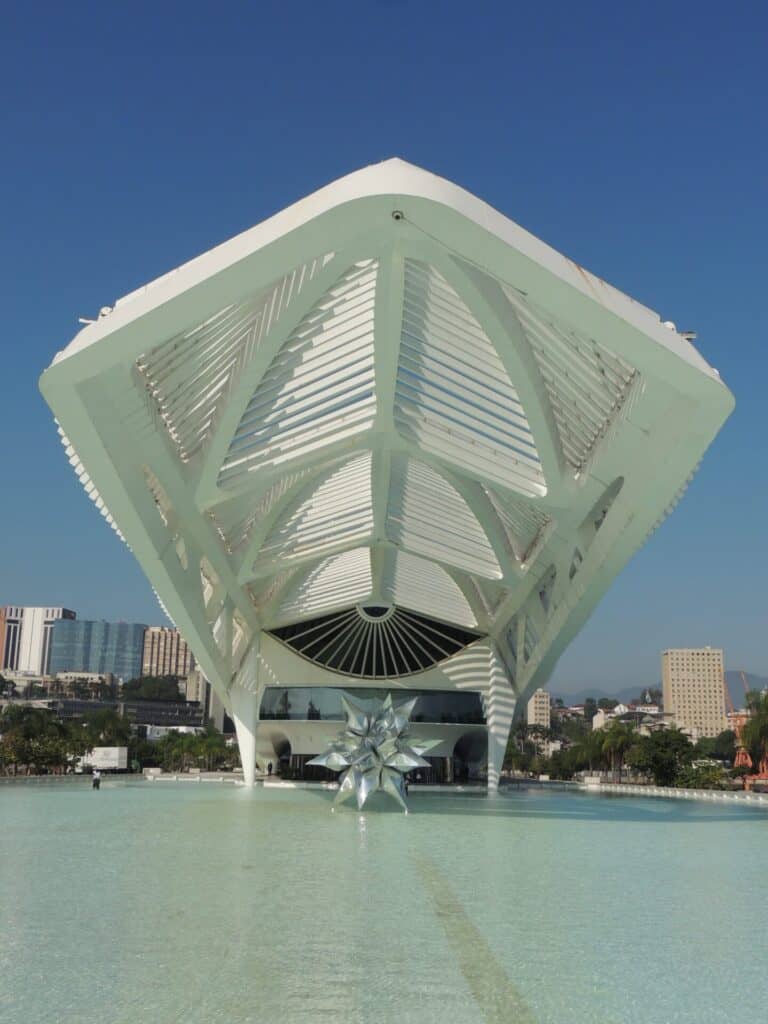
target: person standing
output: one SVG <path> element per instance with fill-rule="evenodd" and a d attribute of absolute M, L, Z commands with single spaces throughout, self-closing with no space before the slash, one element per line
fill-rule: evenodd
<path fill-rule="evenodd" d="M 99 769 L 94 769 L 92 776 L 92 787 L 95 791 L 100 789 L 101 773 Z"/>

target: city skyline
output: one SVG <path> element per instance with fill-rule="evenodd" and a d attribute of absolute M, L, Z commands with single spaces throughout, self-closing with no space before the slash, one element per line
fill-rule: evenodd
<path fill-rule="evenodd" d="M 260 143 L 267 116 L 249 115 L 240 134 L 245 99 L 231 96 L 243 79 L 224 57 L 212 58 L 221 75 L 192 122 L 189 77 L 179 89 L 163 81 L 161 110 L 140 99 L 158 90 L 149 59 L 145 83 L 129 72 L 125 56 L 131 45 L 152 47 L 125 28 L 122 54 L 105 45 L 89 52 L 89 69 L 63 67 L 58 50 L 28 79 L 21 54 L 34 43 L 30 25 L 18 24 L 24 46 L 6 49 L 5 72 L 28 84 L 23 110 L 8 110 L 9 157 L 4 170 L 9 194 L 24 194 L 7 216 L 14 247 L 4 255 L 6 280 L 15 283 L 9 298 L 7 367 L 16 383 L 6 394 L 5 410 L 15 441 L 5 449 L 6 475 L 16 486 L 0 512 L 0 603 L 75 607 L 83 618 L 164 623 L 150 588 L 130 555 L 86 502 L 51 431 L 51 420 L 36 390 L 37 375 L 75 330 L 77 316 L 94 316 L 99 307 L 355 166 L 397 153 L 458 181 L 598 274 L 699 335 L 697 345 L 736 395 L 737 408 L 676 511 L 618 579 L 607 599 L 562 658 L 547 687 L 558 692 L 656 682 L 660 649 L 713 645 L 726 649 L 726 666 L 767 675 L 764 597 L 753 566 L 764 550 L 763 529 L 768 503 L 760 463 L 753 461 L 754 438 L 763 430 L 760 260 L 764 215 L 757 184 L 744 175 L 739 140 L 749 133 L 760 156 L 767 143 L 751 129 L 748 98 L 759 88 L 758 32 L 720 23 L 705 13 L 697 20 L 697 55 L 713 72 L 704 84 L 679 62 L 679 35 L 688 31 L 684 16 L 665 12 L 666 38 L 656 38 L 650 51 L 631 52 L 631 24 L 615 29 L 617 57 L 597 52 L 586 18 L 575 39 L 555 34 L 546 42 L 553 67 L 553 92 L 527 95 L 525 115 L 508 110 L 476 120 L 496 96 L 519 93 L 535 56 L 521 53 L 511 68 L 487 28 L 471 26 L 461 42 L 486 55 L 485 74 L 462 95 L 444 79 L 449 50 L 408 63 L 387 92 L 370 77 L 361 83 L 361 97 L 379 116 L 361 121 L 362 105 L 346 109 L 360 130 L 306 154 L 308 140 L 320 141 L 309 110 L 298 105 L 290 84 L 278 91 L 271 115 L 285 125 L 285 139 L 276 154 Z M 66 113 L 67 104 L 84 112 L 78 120 L 96 127 L 120 116 L 124 130 L 94 153 Z M 228 135 L 226 168 L 197 147 L 198 131 Z M 641 97 L 647 102 L 630 114 L 605 91 L 609 75 L 620 76 L 624 102 Z M 318 83 L 318 102 L 341 105 L 340 81 L 331 77 Z M 724 32 L 743 57 L 738 66 L 719 64 Z M 168 58 L 180 65 L 203 42 L 192 34 Z M 259 57 L 266 74 L 279 68 L 280 55 L 265 51 Z M 603 60 L 603 72 L 579 73 L 591 56 Z M 654 83 L 643 74 L 649 55 L 661 70 Z M 147 130 L 157 142 L 151 154 L 136 145 Z M 385 70 L 388 56 L 369 53 L 370 68 Z M 105 88 L 93 91 L 94 64 L 104 70 Z M 413 34 L 425 29 L 424 14 L 414 10 Z M 47 114 L 53 95 L 62 98 L 52 122 Z M 555 98 L 567 81 L 571 103 Z M 163 128 L 169 118 L 178 126 L 170 138 Z M 321 48 L 326 56 L 335 46 L 329 35 Z M 315 59 L 306 47 L 307 72 Z"/>

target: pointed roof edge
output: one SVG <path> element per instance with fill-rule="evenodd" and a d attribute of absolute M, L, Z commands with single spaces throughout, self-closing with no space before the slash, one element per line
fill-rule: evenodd
<path fill-rule="evenodd" d="M 63 350 L 57 353 L 50 367 L 88 348 L 126 324 L 178 296 L 202 281 L 220 273 L 280 238 L 338 207 L 366 198 L 409 197 L 445 206 L 520 253 L 641 331 L 698 370 L 719 382 L 719 375 L 698 352 L 689 340 L 661 321 L 659 314 L 638 302 L 577 264 L 462 187 L 397 157 L 393 157 L 347 174 L 294 203 L 263 221 L 124 296 L 116 301 L 110 312 L 82 329 Z"/>

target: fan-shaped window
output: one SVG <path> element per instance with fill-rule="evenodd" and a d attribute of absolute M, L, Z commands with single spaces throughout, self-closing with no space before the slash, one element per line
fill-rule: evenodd
<path fill-rule="evenodd" d="M 478 638 L 478 633 L 394 606 L 370 606 L 366 605 L 313 619 L 275 628 L 272 634 L 301 655 L 324 667 L 340 673 L 368 678 L 393 678 L 423 671 L 450 657 Z"/>

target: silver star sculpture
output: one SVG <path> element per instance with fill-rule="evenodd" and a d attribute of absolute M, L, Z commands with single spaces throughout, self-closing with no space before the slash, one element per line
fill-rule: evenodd
<path fill-rule="evenodd" d="M 359 706 L 345 696 L 341 697 L 347 721 L 345 732 L 331 744 L 325 753 L 309 761 L 309 765 L 326 767 L 333 771 L 343 772 L 333 806 L 356 796 L 358 810 L 362 808 L 371 794 L 380 789 L 395 798 L 407 814 L 404 773 L 419 767 L 431 767 L 421 754 L 437 744 L 439 740 L 421 741 L 417 746 L 411 745 L 408 729 L 410 716 L 418 698 L 413 698 L 395 706 L 389 693 L 383 702 L 376 702 L 377 706 L 371 711 Z"/>

